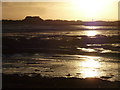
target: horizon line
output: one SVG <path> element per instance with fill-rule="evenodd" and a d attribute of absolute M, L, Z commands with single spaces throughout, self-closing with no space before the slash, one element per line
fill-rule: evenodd
<path fill-rule="evenodd" d="M 32 16 L 28 15 L 26 16 L 22 19 L 4 19 L 4 18 L 0 20 L 13 20 L 11 21 L 23 20 L 27 17 L 37 17 L 44 20 L 57 20 L 66 21 L 64 20 L 71 21 L 120 21 L 119 19 L 117 20 L 97 20 L 93 19 L 89 20 L 83 20 L 77 19 L 79 20 L 69 19 L 71 20 L 63 19 L 50 19 L 52 18 L 44 19 L 42 18 L 38 15 L 34 15 Z"/>
<path fill-rule="evenodd" d="M 113 22 L 118 21 L 120 21 L 120 20 L 72 20 L 60 19 L 43 19 L 44 21 L 49 20 L 53 20 L 53 21 L 57 20 L 66 21 L 84 21 L 82 22 L 87 21 L 85 22 L 89 21 L 93 22 L 98 21 L 107 21 L 105 22 L 109 21 Z M 1 19 L 1 21 L 4 20 L 8 20 L 17 21 L 21 21 L 25 19 Z"/>

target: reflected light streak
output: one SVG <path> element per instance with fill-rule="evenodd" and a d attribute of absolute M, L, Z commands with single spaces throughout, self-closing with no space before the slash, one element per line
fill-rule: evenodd
<path fill-rule="evenodd" d="M 86 26 L 87 29 L 97 29 L 101 27 L 95 26 Z"/>
<path fill-rule="evenodd" d="M 90 49 L 89 47 L 89 49 L 85 48 L 76 48 L 82 50 L 86 52 L 95 52 L 95 50 L 94 49 Z"/>
<path fill-rule="evenodd" d="M 94 36 L 98 34 L 98 32 L 96 31 L 86 31 L 86 35 L 89 36 Z"/>
<path fill-rule="evenodd" d="M 99 75 L 97 70 L 90 69 L 88 68 L 89 69 L 84 69 L 81 71 L 82 75 L 84 78 L 91 77 L 95 77 Z"/>
<path fill-rule="evenodd" d="M 80 65 L 81 67 L 82 65 L 82 68 L 80 72 L 83 78 L 84 76 L 84 78 L 91 77 L 95 77 L 99 76 L 99 73 L 98 68 L 100 68 L 100 64 L 99 61 L 95 61 L 96 58 L 91 56 L 88 56 L 85 61 L 81 62 Z"/>
<path fill-rule="evenodd" d="M 83 67 L 94 68 L 98 68 L 99 66 L 99 65 L 98 61 L 91 60 L 87 60 L 87 61 L 81 63 L 81 64 Z"/>

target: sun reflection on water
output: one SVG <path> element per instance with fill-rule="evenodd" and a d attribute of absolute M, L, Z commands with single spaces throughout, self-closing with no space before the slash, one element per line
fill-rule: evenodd
<path fill-rule="evenodd" d="M 80 72 L 82 73 L 82 77 L 86 78 L 89 77 L 97 77 L 99 75 L 97 70 L 92 69 L 88 68 L 86 69 L 84 69 Z"/>
<path fill-rule="evenodd" d="M 83 62 L 80 64 L 84 67 L 93 68 L 98 68 L 100 64 L 98 63 L 100 62 L 96 61 L 89 59 L 91 60 L 88 60 L 84 62 Z"/>
<path fill-rule="evenodd" d="M 88 36 L 94 36 L 98 34 L 98 32 L 96 31 L 86 31 L 85 35 L 86 34 Z"/>
<path fill-rule="evenodd" d="M 99 34 L 101 33 L 96 30 L 94 30 L 99 28 L 101 27 L 93 26 L 86 26 L 87 29 L 91 29 L 90 30 L 85 32 L 86 35 L 89 36 L 94 36 L 98 34 Z"/>
<path fill-rule="evenodd" d="M 95 26 L 86 26 L 87 29 L 97 29 L 101 27 Z"/>
<path fill-rule="evenodd" d="M 87 52 L 97 52 L 93 49 L 87 48 L 77 48 L 77 49 Z"/>
<path fill-rule="evenodd" d="M 84 78 L 91 77 L 95 77 L 99 76 L 99 69 L 97 68 L 100 68 L 100 64 L 99 60 L 97 61 L 96 62 L 97 56 L 96 58 L 91 56 L 88 56 L 85 61 L 81 62 L 80 65 L 82 67 L 80 71 L 80 72 L 83 78 L 84 76 Z"/>

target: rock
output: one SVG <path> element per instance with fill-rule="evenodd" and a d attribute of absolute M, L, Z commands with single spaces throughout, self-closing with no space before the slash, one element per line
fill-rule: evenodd
<path fill-rule="evenodd" d="M 78 74 L 82 74 L 80 73 L 75 73 Z"/>
<path fill-rule="evenodd" d="M 101 78 L 108 79 L 113 77 L 105 76 L 101 76 L 103 77 L 99 77 Z"/>
<path fill-rule="evenodd" d="M 68 76 L 72 76 L 69 74 L 65 75 Z"/>
<path fill-rule="evenodd" d="M 35 71 L 39 71 L 41 70 L 35 69 Z"/>

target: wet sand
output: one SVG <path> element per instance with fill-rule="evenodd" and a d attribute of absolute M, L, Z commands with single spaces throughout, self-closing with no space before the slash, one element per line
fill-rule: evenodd
<path fill-rule="evenodd" d="M 77 78 L 67 77 L 69 78 L 57 77 L 53 78 L 47 77 L 43 77 L 39 75 L 32 77 L 27 76 L 23 75 L 25 76 L 20 76 L 16 74 L 12 75 L 3 74 L 2 77 L 3 82 L 2 83 L 2 87 L 3 89 L 14 88 L 119 88 L 120 84 L 120 82 L 118 81 L 112 82 L 104 80 L 103 80 L 96 78 L 89 78 L 83 79 Z"/>

